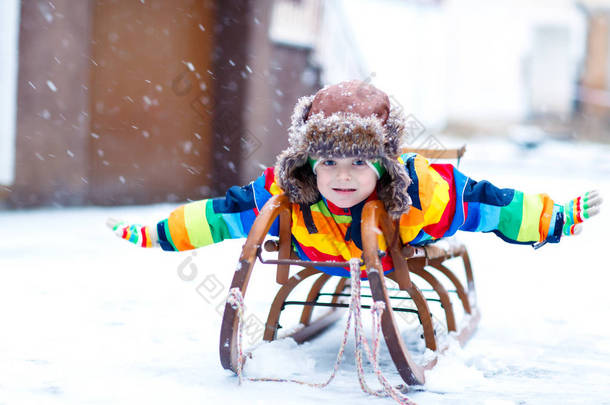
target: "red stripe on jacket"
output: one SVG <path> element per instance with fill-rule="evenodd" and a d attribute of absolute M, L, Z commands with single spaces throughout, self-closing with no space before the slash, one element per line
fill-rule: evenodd
<path fill-rule="evenodd" d="M 449 184 L 449 201 L 438 223 L 429 225 L 424 227 L 423 230 L 434 238 L 442 238 L 450 226 L 455 212 L 456 204 L 456 194 L 453 175 L 453 166 L 448 164 L 431 164 L 430 166 Z"/>
<path fill-rule="evenodd" d="M 142 245 L 140 246 L 147 247 L 147 239 L 145 229 L 143 226 L 140 231 L 142 236 Z"/>

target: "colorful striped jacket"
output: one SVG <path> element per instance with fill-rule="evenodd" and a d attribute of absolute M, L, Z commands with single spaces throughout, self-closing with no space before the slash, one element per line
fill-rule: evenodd
<path fill-rule="evenodd" d="M 455 234 L 457 230 L 468 231 L 492 232 L 509 243 L 533 244 L 539 242 L 559 242 L 564 221 L 553 201 L 546 194 L 526 194 L 513 189 L 500 189 L 486 181 L 474 181 L 449 164 L 431 164 L 419 154 L 405 154 L 398 159 L 404 164 L 412 182 L 407 190 L 413 202 L 409 212 L 401 217 L 399 230 L 402 241 L 414 245 L 422 245 Z M 232 186 L 224 197 L 202 200 L 181 206 L 157 224 L 159 241 L 163 250 L 180 251 L 192 249 L 219 242 L 225 239 L 246 237 L 259 211 L 271 196 L 282 193 L 275 181 L 273 168 L 267 168 L 259 178 L 244 187 Z M 292 204 L 292 236 L 293 248 L 301 259 L 315 261 L 344 261 L 361 256 L 360 217 L 363 206 L 368 201 L 377 198 L 374 192 L 368 199 L 349 209 L 340 208 L 323 198 L 310 206 Z M 319 269 L 334 275 L 350 276 L 347 269 L 327 267 Z M 382 261 L 385 273 L 394 267 L 388 254 Z M 278 234 L 277 220 L 268 232 L 274 236 Z"/>

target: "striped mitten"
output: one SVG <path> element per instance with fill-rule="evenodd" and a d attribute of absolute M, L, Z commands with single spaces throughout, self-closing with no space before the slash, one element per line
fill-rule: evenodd
<path fill-rule="evenodd" d="M 601 204 L 603 200 L 597 191 L 590 191 L 581 196 L 579 196 L 560 207 L 560 209 L 564 215 L 563 235 L 567 236 L 579 234 L 582 230 L 582 222 L 587 219 L 599 213 Z"/>
<path fill-rule="evenodd" d="M 155 226 L 143 226 L 136 224 L 131 224 L 112 218 L 108 218 L 106 224 L 118 237 L 125 239 L 138 246 L 143 247 L 160 247 L 158 240 L 157 230 Z"/>

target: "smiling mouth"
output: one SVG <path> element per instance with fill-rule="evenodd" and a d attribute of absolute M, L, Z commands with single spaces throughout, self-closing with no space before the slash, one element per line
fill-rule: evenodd
<path fill-rule="evenodd" d="M 353 188 L 334 188 L 332 189 L 336 192 L 343 193 L 347 193 L 354 192 L 357 190 Z"/>

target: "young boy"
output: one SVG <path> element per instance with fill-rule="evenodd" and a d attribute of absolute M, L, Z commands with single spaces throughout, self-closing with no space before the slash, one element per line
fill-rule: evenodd
<path fill-rule="evenodd" d="M 562 205 L 557 204 L 545 194 L 527 194 L 511 189 L 500 189 L 485 181 L 477 182 L 462 174 L 450 164 L 429 164 L 425 158 L 415 154 L 399 155 L 406 136 L 404 118 L 400 110 L 391 106 L 388 96 L 371 85 L 358 81 L 350 81 L 323 88 L 313 96 L 301 98 L 296 105 L 289 131 L 289 147 L 279 154 L 275 168 L 267 168 L 259 178 L 244 187 L 231 187 L 224 197 L 193 202 L 180 207 L 155 226 L 132 225 L 110 219 L 108 224 L 118 236 L 143 247 L 159 246 L 165 250 L 179 251 L 197 248 L 229 238 L 246 237 L 259 211 L 271 196 L 284 192 L 292 204 L 292 233 L 293 247 L 301 259 L 315 261 L 344 261 L 361 256 L 360 222 L 362 208 L 367 201 L 381 199 L 389 214 L 398 221 L 402 243 L 421 245 L 455 234 L 456 230 L 492 232 L 507 242 L 533 245 L 559 242 L 561 236 L 577 234 L 584 220 L 598 213 L 602 200 L 594 191 Z M 326 273 L 349 276 L 348 269 L 322 268 Z M 391 260 L 387 254 L 382 261 L 385 272 L 393 269 Z M 277 236 L 277 220 L 268 233 Z"/>

